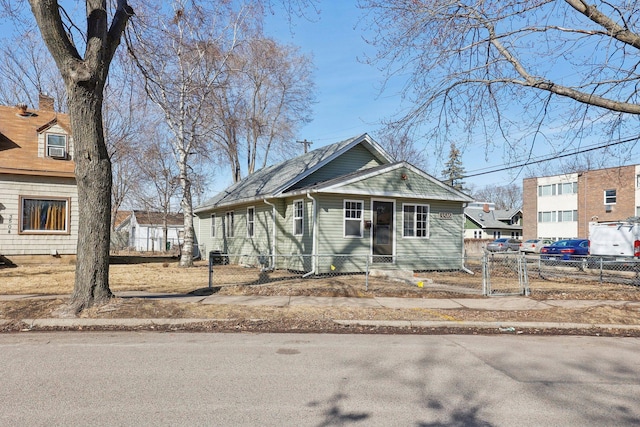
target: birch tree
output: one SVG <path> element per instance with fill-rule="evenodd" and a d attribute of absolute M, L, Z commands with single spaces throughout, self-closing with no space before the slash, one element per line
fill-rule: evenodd
<path fill-rule="evenodd" d="M 181 208 L 184 215 L 184 241 L 179 266 L 187 267 L 193 265 L 194 239 L 191 165 L 193 156 L 200 150 L 212 131 L 212 122 L 207 116 L 204 106 L 219 82 L 221 73 L 230 53 L 238 42 L 238 32 L 249 10 L 242 8 L 234 10 L 229 2 L 217 3 L 174 1 L 167 5 L 146 3 L 137 24 L 132 27 L 127 39 L 130 54 L 144 77 L 146 93 L 162 112 L 166 126 L 171 134 L 176 163 L 179 171 L 178 178 L 182 192 Z"/>
<path fill-rule="evenodd" d="M 389 84 L 400 83 L 406 103 L 404 113 L 386 122 L 393 129 L 418 129 L 441 149 L 457 135 L 466 135 L 471 139 L 486 141 L 487 150 L 504 146 L 506 155 L 529 159 L 537 144 L 546 143 L 560 153 L 578 145 L 585 139 L 598 134 L 605 142 L 637 134 L 640 107 L 637 60 L 640 43 L 640 4 L 627 1 L 541 0 L 468 1 L 435 0 L 359 0 L 374 34 L 368 41 L 377 48 L 377 53 L 367 60 L 386 71 Z M 621 156 L 630 148 L 629 144 L 617 153 Z"/>

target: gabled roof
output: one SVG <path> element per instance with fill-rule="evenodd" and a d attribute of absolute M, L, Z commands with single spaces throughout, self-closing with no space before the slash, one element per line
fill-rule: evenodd
<path fill-rule="evenodd" d="M 522 225 L 510 225 L 500 220 L 500 219 L 507 220 L 511 219 L 516 213 L 520 212 L 520 209 L 500 210 L 489 210 L 488 212 L 480 208 L 465 208 L 464 212 L 467 217 L 468 218 L 482 228 L 489 229 L 499 229 L 522 230 Z M 505 216 L 512 211 L 514 215 Z"/>
<path fill-rule="evenodd" d="M 309 192 L 329 193 L 334 192 L 341 192 L 342 188 L 354 183 L 373 177 L 388 173 L 398 169 L 404 168 L 412 172 L 433 184 L 439 191 L 435 194 L 420 194 L 421 197 L 442 200 L 468 202 L 472 200 L 471 197 L 445 184 L 428 174 L 405 161 L 399 161 L 350 173 L 330 180 L 297 189 L 287 194 L 290 195 L 303 194 Z M 397 191 L 396 194 L 385 192 L 385 196 L 406 196 L 406 192 Z M 374 190 L 366 189 L 363 193 L 376 195 Z M 349 193 L 358 194 L 352 190 L 348 190 Z"/>
<path fill-rule="evenodd" d="M 521 208 L 509 208 L 511 209 L 503 210 L 494 210 L 496 219 L 501 220 L 510 220 L 519 213 L 521 214 L 522 212 Z"/>
<path fill-rule="evenodd" d="M 68 132 L 70 124 L 68 115 L 46 110 L 28 110 L 26 115 L 20 115 L 17 107 L 0 106 L 0 173 L 27 175 L 70 177 L 74 177 L 74 169 L 75 165 L 72 160 L 58 160 L 46 157 L 38 157 L 38 134 L 56 124 Z"/>
<path fill-rule="evenodd" d="M 145 226 L 159 226 L 163 225 L 164 221 L 164 214 L 161 212 L 134 210 L 132 215 L 135 215 L 136 221 L 138 225 Z M 167 226 L 179 227 L 184 225 L 184 217 L 182 213 L 168 213 L 167 216 Z"/>
<path fill-rule="evenodd" d="M 370 138 L 366 133 L 357 137 L 352 138 L 314 150 L 292 159 L 262 169 L 227 188 L 195 209 L 195 212 L 200 212 L 208 209 L 280 196 L 294 185 L 346 152 L 360 144 L 371 152 L 373 156 L 377 158 L 383 163 L 390 163 L 394 160 L 382 147 Z"/>

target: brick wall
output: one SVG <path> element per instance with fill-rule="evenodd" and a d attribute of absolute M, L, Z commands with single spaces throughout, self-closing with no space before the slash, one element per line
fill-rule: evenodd
<path fill-rule="evenodd" d="M 578 230 L 579 236 L 588 236 L 588 224 L 591 220 L 604 221 L 619 221 L 635 215 L 635 166 L 625 166 L 623 167 L 613 168 L 584 172 L 578 176 Z M 616 203 L 609 206 L 611 212 L 607 212 L 604 196 L 605 190 L 616 190 Z M 525 204 L 527 199 L 525 191 Z"/>

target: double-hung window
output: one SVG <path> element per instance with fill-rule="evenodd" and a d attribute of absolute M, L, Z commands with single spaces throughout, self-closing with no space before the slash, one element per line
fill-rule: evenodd
<path fill-rule="evenodd" d="M 605 190 L 604 193 L 604 204 L 607 205 L 616 204 L 616 202 L 617 196 L 615 189 L 610 190 Z"/>
<path fill-rule="evenodd" d="M 345 200 L 344 203 L 344 237 L 363 237 L 363 201 Z"/>
<path fill-rule="evenodd" d="M 250 206 L 247 210 L 246 217 L 247 237 L 251 238 L 254 237 L 254 226 L 255 208 Z"/>
<path fill-rule="evenodd" d="M 297 200 L 293 202 L 293 234 L 296 236 L 303 236 L 303 229 L 304 207 L 304 202 L 301 200 Z"/>
<path fill-rule="evenodd" d="M 403 237 L 428 238 L 429 236 L 429 223 L 428 219 L 429 213 L 429 205 L 419 205 L 403 204 Z"/>
<path fill-rule="evenodd" d="M 29 233 L 41 233 L 45 234 L 52 233 L 69 233 L 69 199 L 63 198 L 42 198 L 20 197 L 20 232 Z"/>
<path fill-rule="evenodd" d="M 229 238 L 230 237 L 234 237 L 234 214 L 233 210 L 225 213 L 225 236 Z"/>
<path fill-rule="evenodd" d="M 216 237 L 216 214 L 211 214 L 211 237 Z"/>
<path fill-rule="evenodd" d="M 59 158 L 63 159 L 67 157 L 67 140 L 66 135 L 60 134 L 46 134 L 46 154 L 48 157 Z"/>

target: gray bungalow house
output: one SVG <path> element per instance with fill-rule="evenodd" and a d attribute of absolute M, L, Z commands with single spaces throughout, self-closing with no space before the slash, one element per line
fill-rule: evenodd
<path fill-rule="evenodd" d="M 322 274 L 340 267 L 338 273 L 347 269 L 362 271 L 365 263 L 377 263 L 376 267 L 411 269 L 415 270 L 458 269 L 462 267 L 464 220 L 464 207 L 471 197 L 446 185 L 406 162 L 394 162 L 390 155 L 368 135 L 360 136 L 317 149 L 300 156 L 260 170 L 231 186 L 195 209 L 195 227 L 198 243 L 204 258 L 212 251 L 228 254 L 230 262 L 249 263 L 244 260 L 253 257 L 264 267 L 296 269 L 312 274 Z"/>

